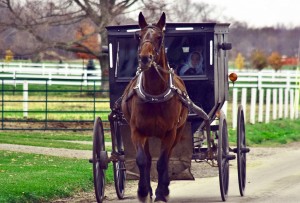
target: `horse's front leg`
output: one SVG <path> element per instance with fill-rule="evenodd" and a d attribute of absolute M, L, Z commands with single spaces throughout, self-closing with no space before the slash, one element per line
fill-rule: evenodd
<path fill-rule="evenodd" d="M 139 169 L 140 175 L 138 186 L 138 190 L 137 192 L 139 200 L 143 202 L 145 201 L 148 195 L 149 192 L 151 197 L 152 195 L 152 190 L 150 184 L 150 175 L 151 161 L 151 157 L 149 151 L 149 147 L 147 139 L 143 138 L 139 137 L 141 138 L 135 139 L 133 140 L 138 142 L 134 143 L 136 144 L 136 148 L 137 152 L 136 157 L 136 162 Z"/>
<path fill-rule="evenodd" d="M 150 152 L 149 145 L 149 141 L 147 140 L 145 144 L 145 151 L 147 158 L 147 162 L 146 173 L 148 188 L 149 190 L 150 198 L 152 198 L 153 192 L 152 193 L 151 180 L 151 175 L 150 177 L 151 172 L 152 158 Z"/>
<path fill-rule="evenodd" d="M 168 133 L 166 137 L 162 139 L 161 148 L 161 153 L 157 163 L 158 180 L 158 184 L 157 188 L 155 192 L 156 196 L 155 201 L 160 201 L 167 202 L 166 198 L 169 194 L 169 188 L 170 181 L 168 172 L 168 168 L 169 160 L 176 137 L 176 131 L 171 131 L 173 132 Z"/>

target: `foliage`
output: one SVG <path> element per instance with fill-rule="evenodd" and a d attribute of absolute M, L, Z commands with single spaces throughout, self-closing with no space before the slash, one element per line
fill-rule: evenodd
<path fill-rule="evenodd" d="M 9 49 L 7 51 L 6 49 L 5 56 L 5 62 L 11 62 L 9 61 L 13 60 L 13 56 L 14 56 L 13 52 Z"/>
<path fill-rule="evenodd" d="M 276 71 L 280 70 L 283 64 L 281 60 L 282 56 L 277 52 L 272 52 L 270 56 L 268 58 L 268 62 L 271 67 Z"/>
<path fill-rule="evenodd" d="M 267 66 L 268 64 L 266 54 L 265 55 L 264 51 L 260 50 L 256 49 L 258 50 L 254 50 L 251 55 L 251 58 L 250 58 L 252 66 L 256 69 L 261 70 Z"/>
<path fill-rule="evenodd" d="M 235 60 L 235 67 L 239 69 L 240 70 L 244 68 L 245 60 L 245 59 L 242 54 L 242 53 L 239 52 Z"/>
<path fill-rule="evenodd" d="M 96 53 L 100 51 L 100 45 L 99 38 L 97 33 L 95 33 L 95 26 L 90 22 L 91 21 L 85 20 L 81 22 L 76 32 L 75 37 L 77 41 L 75 47 L 84 47 L 90 51 L 88 52 L 92 52 Z M 86 59 L 96 58 L 95 55 L 97 54 L 91 54 L 79 52 L 76 53 L 76 54 L 79 58 Z"/>

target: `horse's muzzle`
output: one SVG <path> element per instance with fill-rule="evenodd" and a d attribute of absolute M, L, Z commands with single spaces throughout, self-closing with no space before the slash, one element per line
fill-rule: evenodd
<path fill-rule="evenodd" d="M 151 67 L 153 60 L 153 56 L 151 55 L 140 55 L 139 58 L 139 64 L 140 68 L 145 69 L 147 69 Z"/>

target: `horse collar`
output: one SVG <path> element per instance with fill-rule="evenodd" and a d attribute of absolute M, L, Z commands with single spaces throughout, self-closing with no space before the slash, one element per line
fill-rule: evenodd
<path fill-rule="evenodd" d="M 173 86 L 174 82 L 173 75 L 172 73 L 169 73 L 169 77 L 168 88 L 161 94 L 157 95 L 153 95 L 146 93 L 142 86 L 143 72 L 142 72 L 138 75 L 137 82 L 137 83 L 134 89 L 136 92 L 139 98 L 141 98 L 143 101 L 151 103 L 159 103 L 167 101 L 173 97 L 176 89 L 174 85 Z"/>

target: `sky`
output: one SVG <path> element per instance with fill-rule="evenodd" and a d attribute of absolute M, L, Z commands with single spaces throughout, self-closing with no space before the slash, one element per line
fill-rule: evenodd
<path fill-rule="evenodd" d="M 287 27 L 295 27 L 300 26 L 300 0 L 244 0 L 193 0 L 195 1 L 204 2 L 216 6 L 216 13 L 219 13 L 221 20 L 223 15 L 224 16 L 235 19 L 235 20 L 245 22 L 252 27 L 262 27 L 271 26 L 284 25 Z"/>

